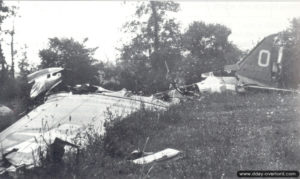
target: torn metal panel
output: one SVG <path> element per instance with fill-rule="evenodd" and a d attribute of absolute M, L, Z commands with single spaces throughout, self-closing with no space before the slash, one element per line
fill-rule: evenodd
<path fill-rule="evenodd" d="M 28 74 L 27 80 L 28 78 L 28 83 L 33 83 L 32 89 L 31 89 L 30 93 L 30 97 L 33 98 L 37 97 L 40 94 L 47 91 L 58 84 L 61 83 L 61 74 L 60 72 L 64 69 L 62 68 L 48 68 L 46 69 L 40 70 L 36 72 L 29 75 Z"/>
<path fill-rule="evenodd" d="M 46 151 L 47 146 L 53 142 L 56 138 L 72 143 L 85 145 L 84 133 L 91 129 L 100 134 L 105 133 L 104 123 L 114 117 L 119 116 L 124 117 L 138 110 L 142 107 L 152 110 L 165 110 L 169 105 L 169 103 L 150 97 L 147 97 L 132 95 L 125 91 L 121 91 L 117 92 L 82 94 L 60 93 L 49 96 L 48 100 L 43 104 L 39 106 L 2 132 L 0 134 L 0 145 L 2 153 L 7 153 L 14 149 L 18 150 L 9 154 L 4 158 L 14 166 L 32 166 L 39 158 L 39 150 Z"/>
<path fill-rule="evenodd" d="M 234 77 L 218 77 L 211 75 L 204 80 L 196 84 L 201 94 L 202 93 L 221 93 L 225 91 L 236 91 L 237 79 Z"/>
<path fill-rule="evenodd" d="M 27 78 L 28 82 L 30 83 L 34 81 L 35 79 L 48 74 L 60 72 L 60 71 L 64 70 L 63 68 L 59 67 L 51 67 L 53 68 L 48 68 L 37 71 L 28 75 Z"/>

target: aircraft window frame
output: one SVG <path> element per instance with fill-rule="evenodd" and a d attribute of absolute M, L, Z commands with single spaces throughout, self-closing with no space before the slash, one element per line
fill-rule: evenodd
<path fill-rule="evenodd" d="M 259 55 L 258 61 L 258 65 L 262 67 L 268 67 L 270 62 L 270 51 L 266 50 L 260 50 Z M 267 55 L 266 60 L 263 64 L 262 62 L 262 57 L 264 53 Z"/>

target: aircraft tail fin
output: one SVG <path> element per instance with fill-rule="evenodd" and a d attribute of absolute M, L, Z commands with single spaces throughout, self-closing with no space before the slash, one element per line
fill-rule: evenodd
<path fill-rule="evenodd" d="M 239 69 L 236 71 L 236 75 L 243 84 L 248 84 L 261 86 L 274 87 L 278 87 L 279 80 L 281 71 L 281 64 L 283 56 L 283 47 L 278 34 L 274 34 L 264 38 L 242 61 L 238 62 Z"/>

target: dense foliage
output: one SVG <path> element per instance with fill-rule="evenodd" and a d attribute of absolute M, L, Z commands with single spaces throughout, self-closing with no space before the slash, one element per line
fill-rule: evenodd
<path fill-rule="evenodd" d="M 207 96 L 200 101 L 191 101 L 175 106 L 164 112 L 154 112 L 142 110 L 129 116 L 122 120 L 117 119 L 111 124 L 106 127 L 107 132 L 103 138 L 92 133 L 88 138 L 90 143 L 86 148 L 65 158 L 65 163 L 55 168 L 49 163 L 45 163 L 42 167 L 20 173 L 19 177 L 34 178 L 46 177 L 51 178 L 223 178 L 236 178 L 237 171 L 242 170 L 297 170 L 300 166 L 299 162 L 300 158 L 299 152 L 300 146 L 299 141 L 300 135 L 298 131 L 299 122 L 298 118 L 299 114 L 297 110 L 299 102 L 298 96 L 263 93 L 258 93 L 244 96 L 234 95 L 215 95 Z M 172 148 L 182 151 L 184 156 L 180 159 L 154 163 L 145 166 L 135 165 L 127 160 L 133 150 L 145 148 L 145 152 L 156 152 L 168 148 Z"/>
<path fill-rule="evenodd" d="M 0 99 L 7 100 L 10 98 L 12 98 L 16 95 L 16 91 L 10 89 L 15 89 L 16 87 L 14 82 L 13 75 L 11 75 L 10 70 L 6 62 L 6 61 L 5 57 L 3 53 L 3 49 L 2 47 L 3 43 L 1 40 L 0 45 Z M 11 9 L 3 3 L 3 0 L 0 0 L 0 39 L 1 37 L 2 39 L 5 34 L 4 30 L 2 29 L 2 25 L 5 19 L 10 15 L 11 15 Z"/>
<path fill-rule="evenodd" d="M 190 178 L 195 176 L 205 178 L 231 178 L 236 176 L 236 171 L 240 169 L 299 169 L 299 137 L 298 128 L 299 124 L 297 108 L 298 101 L 292 96 L 283 96 L 276 94 L 257 94 L 253 96 L 243 96 L 219 95 L 206 97 L 200 101 L 193 101 L 175 106 L 164 112 L 152 112 L 143 110 L 132 115 L 123 120 L 115 119 L 113 125 L 107 126 L 107 134 L 103 137 L 91 134 L 89 145 L 75 156 L 71 155 L 67 160 L 65 165 L 56 168 L 57 172 L 53 172 L 53 166 L 46 163 L 42 167 L 32 171 L 27 171 L 19 177 L 25 177 L 31 176 L 40 178 L 42 176 L 92 178 L 106 177 L 117 178 L 141 178 L 148 175 L 152 178 Z M 182 33 L 180 23 L 171 15 L 181 10 L 178 3 L 166 1 L 147 1 L 139 2 L 132 20 L 124 25 L 124 31 L 132 35 L 131 39 L 120 48 L 120 56 L 115 64 L 100 61 L 94 58 L 94 54 L 97 48 L 89 48 L 85 45 L 87 38 L 82 43 L 72 38 L 50 38 L 48 47 L 40 50 L 41 64 L 37 67 L 32 67 L 27 58 L 26 47 L 18 60 L 20 76 L 16 78 L 11 75 L 12 67 L 7 65 L 0 41 L 0 103 L 12 108 L 18 114 L 25 110 L 28 99 L 28 88 L 26 78 L 28 74 L 39 69 L 50 67 L 63 67 L 73 74 L 66 79 L 70 84 L 87 83 L 100 85 L 109 89 L 118 90 L 125 88 L 137 93 L 151 94 L 168 89 L 170 82 L 175 81 L 180 84 L 190 84 L 201 80 L 201 73 L 216 70 L 227 64 L 233 64 L 241 58 L 242 53 L 228 38 L 232 32 L 229 28 L 220 24 L 209 24 L 199 21 L 191 23 L 187 29 Z M 282 41 L 285 46 L 282 75 L 282 87 L 296 87 L 300 82 L 300 18 L 292 20 L 289 28 L 281 33 Z M 175 148 L 183 151 L 185 155 L 182 160 L 163 164 L 144 167 L 136 166 L 126 160 L 128 155 L 132 150 L 143 147 L 148 136 L 150 138 L 146 151 L 157 151 L 169 147 Z M 5 18 L 9 16 L 11 10 L 0 1 L 0 35 L 4 36 L 1 26 Z M 13 118 L 0 120 L 0 131 L 13 122 Z"/>
<path fill-rule="evenodd" d="M 170 82 L 174 80 L 181 84 L 189 84 L 201 80 L 201 73 L 219 69 L 226 64 L 231 64 L 236 62 L 241 56 L 241 51 L 227 39 L 231 32 L 229 28 L 219 24 L 206 24 L 202 22 L 193 22 L 183 34 L 180 31 L 180 24 L 173 18 L 168 17 L 173 13 L 179 11 L 179 4 L 171 2 L 143 2 L 137 9 L 135 14 L 137 18 L 125 25 L 127 32 L 135 33 L 136 35 L 129 44 L 125 44 L 121 50 L 121 56 L 118 64 L 121 70 L 120 81 L 121 85 L 133 91 L 143 91 L 147 93 L 152 93 L 168 89 Z"/>
<path fill-rule="evenodd" d="M 181 35 L 179 29 L 179 25 L 174 18 L 169 18 L 166 14 L 179 11 L 179 4 L 174 2 L 152 1 L 149 2 L 143 2 L 136 8 L 135 17 L 132 21 L 125 24 L 124 29 L 128 32 L 134 33 L 135 35 L 129 43 L 130 44 L 125 44 L 121 50 L 121 56 L 118 63 L 120 67 L 120 84 L 126 88 L 135 91 L 143 91 L 147 93 L 151 93 L 163 90 L 167 88 L 170 82 L 166 78 L 167 73 L 165 62 L 172 72 L 175 66 L 181 59 Z"/>
<path fill-rule="evenodd" d="M 201 72 L 202 73 L 219 70 L 225 65 L 233 64 L 237 62 L 241 57 L 242 53 L 233 43 L 228 40 L 229 35 L 231 34 L 231 30 L 227 27 L 219 24 L 206 24 L 203 22 L 193 22 L 189 27 L 187 31 L 183 35 L 183 49 L 186 55 L 183 59 L 181 64 L 181 74 L 185 80 L 188 84 L 200 81 Z"/>
<path fill-rule="evenodd" d="M 57 67 L 62 67 L 66 69 L 71 71 L 72 75 L 69 79 L 67 79 L 69 83 L 73 84 L 84 83 L 96 83 L 96 78 L 98 74 L 97 70 L 93 64 L 95 63 L 96 59 L 93 58 L 93 54 L 97 48 L 86 48 L 84 43 L 88 40 L 86 38 L 82 43 L 78 42 L 71 38 L 70 39 L 64 38 L 61 39 L 57 38 L 49 38 L 49 47 L 40 51 L 39 54 L 41 58 L 41 63 L 40 68 Z"/>
<path fill-rule="evenodd" d="M 72 74 L 67 79 L 70 84 L 85 83 L 90 83 L 100 85 L 110 89 L 117 90 L 124 88 L 137 93 L 150 94 L 168 89 L 171 82 L 176 81 L 179 85 L 190 84 L 201 80 L 201 73 L 217 70 L 228 64 L 232 64 L 236 62 L 241 58 L 243 54 L 228 38 L 232 31 L 226 26 L 219 24 L 209 24 L 199 21 L 192 22 L 186 30 L 182 32 L 180 24 L 172 15 L 178 12 L 181 9 L 178 3 L 166 1 L 138 2 L 133 18 L 123 26 L 124 33 L 130 34 L 131 38 L 128 42 L 124 42 L 123 46 L 119 49 L 121 54 L 115 64 L 101 61 L 101 59 L 95 59 L 93 56 L 97 48 L 89 48 L 85 46 L 86 39 L 82 42 L 77 41 L 72 38 L 50 38 L 48 47 L 40 50 L 41 63 L 38 68 L 32 67 L 28 62 L 26 54 L 27 48 L 23 49 L 22 55 L 18 57 L 20 74 L 20 78 L 16 79 L 11 79 L 8 67 L 1 52 L 1 45 L 0 48 L 0 56 L 2 60 L 1 73 L 1 94 L 2 98 L 7 97 L 8 99 L 14 96 L 23 96 L 21 92 L 26 82 L 26 75 L 35 70 L 50 67 L 64 67 Z M 299 19 L 295 19 L 291 21 L 291 27 L 281 33 L 285 47 L 281 82 L 283 87 L 297 87 L 300 81 L 299 72 Z M 3 6 L 3 12 L 7 11 L 7 7 Z M 7 16 L 3 16 L 2 21 Z"/>
<path fill-rule="evenodd" d="M 290 27 L 286 30 L 281 33 L 281 35 L 283 39 L 283 44 L 285 45 L 284 49 L 284 53 L 285 59 L 283 59 L 283 66 L 282 73 L 283 71 L 282 78 L 282 83 L 283 87 L 288 87 L 297 88 L 299 83 L 300 83 L 300 72 L 299 74 L 300 68 L 300 18 L 294 18 L 291 22 Z"/>

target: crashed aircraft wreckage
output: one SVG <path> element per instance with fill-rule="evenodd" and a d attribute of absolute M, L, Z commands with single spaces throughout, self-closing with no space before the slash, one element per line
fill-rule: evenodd
<path fill-rule="evenodd" d="M 217 71 L 205 73 L 200 76 L 205 79 L 204 80 L 194 84 L 178 87 L 178 91 L 181 91 L 182 94 L 188 93 L 190 91 L 195 91 L 199 94 L 207 93 L 211 94 L 216 93 L 221 93 L 227 91 L 238 92 L 245 92 L 252 89 L 256 90 L 277 91 L 296 93 L 300 93 L 298 90 L 290 89 L 286 89 L 282 88 L 281 84 L 282 70 L 282 64 L 285 59 L 284 46 L 279 33 L 276 34 L 273 34 L 266 37 L 260 42 L 250 51 L 248 55 L 238 62 L 236 64 L 223 66 L 223 69 Z"/>
<path fill-rule="evenodd" d="M 20 167 L 24 166 L 27 168 L 34 167 L 39 159 L 40 155 L 39 151 L 46 151 L 47 147 L 57 139 L 64 141 L 71 144 L 78 145 L 84 144 L 84 133 L 92 130 L 100 134 L 104 134 L 104 123 L 113 117 L 120 116 L 124 117 L 138 110 L 142 107 L 146 109 L 155 110 L 166 110 L 170 103 L 152 97 L 138 96 L 132 94 L 125 90 L 115 92 L 104 89 L 100 87 L 94 87 L 94 93 L 75 94 L 68 92 L 63 92 L 50 95 L 44 103 L 40 105 L 24 116 L 12 125 L 0 133 L 1 148 L 2 154 L 1 162 L 4 167 L 0 169 L 2 173 L 8 170 L 13 171 Z M 32 94 L 37 94 L 37 91 L 44 92 L 46 87 L 37 86 L 36 90 L 33 85 Z M 38 75 L 39 84 L 42 77 Z M 56 80 L 54 80 L 52 84 L 56 84 Z M 51 83 L 43 82 L 46 85 Z M 46 72 L 44 75 L 49 76 Z M 53 69 L 49 69 L 51 72 Z"/>
<path fill-rule="evenodd" d="M 28 76 L 29 83 L 33 83 L 32 89 L 30 93 L 30 98 L 36 98 L 42 94 L 46 94 L 47 98 L 44 103 L 38 106 L 9 127 L 0 133 L 1 149 L 2 153 L 0 167 L 0 173 L 9 170 L 13 171 L 22 166 L 28 167 L 32 167 L 36 165 L 39 158 L 39 151 L 45 151 L 47 147 L 55 141 L 64 141 L 69 144 L 74 145 L 84 145 L 84 133 L 91 129 L 100 134 L 105 133 L 104 123 L 110 119 L 111 115 L 124 117 L 138 110 L 142 107 L 152 110 L 166 110 L 171 104 L 178 103 L 180 98 L 186 95 L 198 96 L 204 93 L 220 93 L 226 91 L 243 91 L 250 88 L 274 90 L 294 92 L 293 90 L 279 88 L 279 83 L 282 66 L 282 61 L 284 60 L 283 47 L 277 34 L 268 36 L 264 39 L 242 60 L 236 64 L 225 66 L 221 72 L 212 72 L 201 75 L 206 79 L 200 82 L 190 85 L 178 87 L 173 85 L 175 89 L 165 92 L 156 94 L 150 97 L 135 95 L 125 90 L 117 91 L 112 91 L 96 86 L 82 85 L 76 86 L 66 92 L 59 92 L 53 93 L 54 89 L 62 83 L 62 68 L 50 68 L 38 71 Z M 155 155 L 144 159 L 151 161 L 157 155 Z M 138 159 L 135 163 L 140 163 Z"/>

